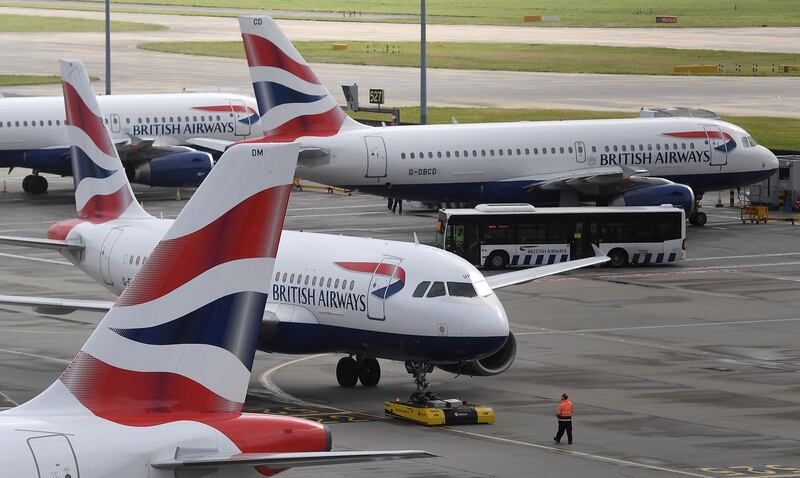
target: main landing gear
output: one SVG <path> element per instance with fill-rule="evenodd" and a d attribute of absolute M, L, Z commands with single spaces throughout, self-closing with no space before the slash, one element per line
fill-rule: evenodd
<path fill-rule="evenodd" d="M 38 171 L 34 171 L 33 174 L 27 176 L 23 179 L 22 183 L 22 187 L 25 192 L 33 195 L 38 194 L 42 194 L 46 192 L 48 188 L 48 182 L 45 177 L 39 175 Z"/>
<path fill-rule="evenodd" d="M 699 202 L 702 198 L 702 194 L 698 194 L 696 193 L 695 197 L 696 201 L 693 209 L 689 215 L 688 220 L 691 225 L 700 227 L 705 225 L 707 221 L 707 215 L 699 210 L 700 208 Z"/>
<path fill-rule="evenodd" d="M 359 380 L 363 386 L 374 387 L 379 383 L 381 372 L 379 362 L 373 357 L 356 356 L 356 358 L 350 357 L 344 357 L 338 362 L 336 372 L 337 380 L 340 386 L 349 388 L 354 387 Z"/>

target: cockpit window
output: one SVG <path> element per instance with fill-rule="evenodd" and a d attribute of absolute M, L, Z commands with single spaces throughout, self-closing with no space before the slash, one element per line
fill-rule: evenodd
<path fill-rule="evenodd" d="M 447 287 L 450 296 L 461 297 L 476 297 L 477 295 L 476 291 L 471 283 L 463 282 L 447 282 Z"/>
<path fill-rule="evenodd" d="M 427 289 L 430 284 L 430 281 L 423 281 L 418 285 L 413 293 L 413 297 L 417 298 L 422 297 L 424 296 Z"/>
<path fill-rule="evenodd" d="M 427 297 L 430 298 L 434 297 L 438 297 L 446 295 L 446 291 L 445 286 L 443 282 L 438 282 L 438 281 L 433 283 L 433 284 L 428 292 Z"/>
<path fill-rule="evenodd" d="M 752 147 L 758 146 L 758 144 L 752 136 L 749 136 L 750 143 Z"/>

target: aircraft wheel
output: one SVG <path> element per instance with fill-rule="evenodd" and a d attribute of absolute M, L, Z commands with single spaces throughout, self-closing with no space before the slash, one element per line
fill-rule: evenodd
<path fill-rule="evenodd" d="M 509 262 L 508 254 L 502 251 L 493 251 L 488 257 L 486 261 L 486 268 L 491 269 L 502 269 L 506 268 Z"/>
<path fill-rule="evenodd" d="M 31 178 L 28 182 L 28 188 L 26 191 L 31 194 L 42 194 L 47 192 L 47 179 L 44 178 L 44 176 L 34 175 L 26 176 L 22 181 L 22 189 L 25 189 L 25 179 Z"/>
<path fill-rule="evenodd" d="M 23 179 L 22 183 L 22 187 L 24 192 L 28 193 L 32 192 L 30 190 L 30 186 L 32 181 L 35 176 L 33 175 L 28 175 Z"/>
<path fill-rule="evenodd" d="M 358 361 L 359 368 L 358 373 L 358 377 L 362 385 L 369 387 L 374 387 L 380 382 L 381 371 L 379 363 L 377 359 L 370 357 L 367 358 L 364 358 Z"/>
<path fill-rule="evenodd" d="M 609 251 L 608 256 L 610 259 L 609 264 L 613 267 L 617 268 L 622 267 L 628 264 L 628 254 L 624 249 L 616 248 Z"/>
<path fill-rule="evenodd" d="M 336 374 L 337 380 L 340 386 L 350 388 L 354 387 L 358 381 L 359 375 L 358 368 L 355 360 L 351 357 L 344 357 L 337 363 Z"/>
<path fill-rule="evenodd" d="M 689 221 L 691 225 L 701 227 L 705 225 L 707 221 L 707 215 L 702 212 L 695 212 L 690 214 Z"/>

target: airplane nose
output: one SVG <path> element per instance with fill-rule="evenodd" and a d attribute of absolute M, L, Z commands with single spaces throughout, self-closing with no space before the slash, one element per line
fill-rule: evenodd
<path fill-rule="evenodd" d="M 777 157 L 768 149 L 762 146 L 758 146 L 764 151 L 762 151 L 764 159 L 764 170 L 774 170 L 778 169 L 779 165 L 779 161 Z"/>
<path fill-rule="evenodd" d="M 479 313 L 469 317 L 466 317 L 463 323 L 463 333 L 465 336 L 478 337 L 507 337 L 510 331 L 509 324 L 505 310 L 502 304 L 494 293 L 490 296 L 483 298 L 483 305 L 480 309 Z"/>

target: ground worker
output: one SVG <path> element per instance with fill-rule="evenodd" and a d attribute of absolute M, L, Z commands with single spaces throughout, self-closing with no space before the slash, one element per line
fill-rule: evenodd
<path fill-rule="evenodd" d="M 561 397 L 561 401 L 557 407 L 558 430 L 556 436 L 553 438 L 556 443 L 559 443 L 565 431 L 568 439 L 568 444 L 572 444 L 573 439 L 572 430 L 572 417 L 574 406 L 568 398 L 568 396 L 565 392 Z"/>

